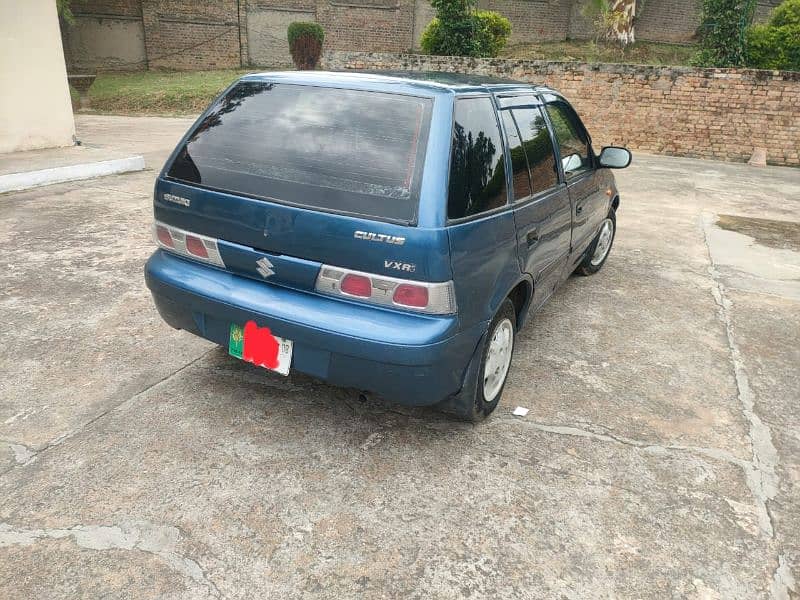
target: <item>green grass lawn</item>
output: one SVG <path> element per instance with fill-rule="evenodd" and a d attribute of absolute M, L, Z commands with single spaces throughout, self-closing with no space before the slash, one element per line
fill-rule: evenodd
<path fill-rule="evenodd" d="M 179 72 L 165 72 L 155 71 L 128 73 L 99 73 L 89 92 L 89 96 L 92 110 L 107 113 L 144 114 L 196 114 L 202 111 L 218 93 L 247 70 L 219 70 L 213 71 Z M 77 97 L 73 89 L 73 98 Z"/>
<path fill-rule="evenodd" d="M 593 63 L 622 63 L 656 65 L 688 65 L 690 59 L 697 50 L 694 46 L 648 42 L 639 42 L 630 46 L 623 51 L 618 45 L 597 44 L 592 41 L 565 41 L 514 45 L 507 47 L 500 55 L 505 58 L 558 61 L 573 61 Z"/>
<path fill-rule="evenodd" d="M 234 80 L 249 70 L 218 70 L 214 71 L 176 72 L 151 71 L 128 73 L 99 73 L 89 93 L 92 110 L 104 113 L 139 114 L 172 114 L 177 115 L 196 114 L 202 111 L 219 92 Z M 617 47 L 596 44 L 592 42 L 552 42 L 546 43 L 517 45 L 507 48 L 500 56 L 507 58 L 570 61 L 652 64 L 661 65 L 686 65 L 696 49 L 690 46 L 652 43 L 636 43 L 623 52 Z M 73 90 L 73 99 L 78 97 Z"/>

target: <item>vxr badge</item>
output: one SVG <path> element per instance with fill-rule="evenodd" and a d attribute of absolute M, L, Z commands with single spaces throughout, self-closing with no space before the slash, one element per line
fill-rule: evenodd
<path fill-rule="evenodd" d="M 257 269 L 258 273 L 265 279 L 275 274 L 275 271 L 272 269 L 273 265 L 265 256 L 256 261 Z"/>

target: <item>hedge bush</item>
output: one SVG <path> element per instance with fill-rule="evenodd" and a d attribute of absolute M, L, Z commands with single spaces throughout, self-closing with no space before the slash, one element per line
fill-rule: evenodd
<path fill-rule="evenodd" d="M 474 13 L 478 23 L 479 50 L 480 56 L 491 57 L 497 57 L 506 45 L 511 33 L 511 23 L 507 18 L 494 11 L 483 10 L 479 10 Z"/>
<path fill-rule="evenodd" d="M 750 0 L 703 0 L 700 30 L 700 49 L 693 59 L 693 64 L 710 67 L 734 67 L 744 65 L 746 61 L 745 40 L 743 34 L 744 28 L 752 19 L 752 13 L 755 3 Z"/>
<path fill-rule="evenodd" d="M 756 68 L 800 71 L 800 0 L 786 0 L 775 8 L 768 22 L 764 24 L 754 26 L 747 32 L 747 49 L 748 65 Z"/>
<path fill-rule="evenodd" d="M 322 52 L 322 46 L 324 39 L 324 30 L 318 23 L 310 22 L 292 22 L 287 29 L 287 36 L 291 55 L 297 69 L 302 70 L 312 70 L 316 68 L 319 63 Z"/>
<path fill-rule="evenodd" d="M 496 12 L 475 9 L 473 0 L 432 0 L 431 4 L 436 10 L 437 16 L 428 24 L 423 32 L 420 44 L 423 51 L 428 54 L 454 56 L 495 57 L 504 48 L 511 33 L 511 25 L 509 20 Z"/>

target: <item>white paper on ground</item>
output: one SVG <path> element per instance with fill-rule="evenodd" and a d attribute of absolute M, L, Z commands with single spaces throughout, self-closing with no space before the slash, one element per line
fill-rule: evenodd
<path fill-rule="evenodd" d="M 529 413 L 529 409 L 523 407 L 517 406 L 514 410 L 512 414 L 515 416 L 525 416 Z"/>

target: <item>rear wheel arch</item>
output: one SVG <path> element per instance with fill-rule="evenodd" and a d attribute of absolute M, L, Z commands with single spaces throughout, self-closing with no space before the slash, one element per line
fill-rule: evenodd
<path fill-rule="evenodd" d="M 516 325 L 518 330 L 524 325 L 528 312 L 528 308 L 533 295 L 533 283 L 527 279 L 521 279 L 511 290 L 506 297 L 513 303 L 515 311 Z"/>

